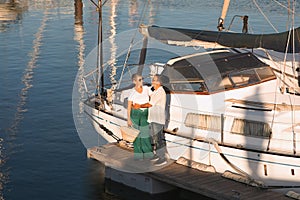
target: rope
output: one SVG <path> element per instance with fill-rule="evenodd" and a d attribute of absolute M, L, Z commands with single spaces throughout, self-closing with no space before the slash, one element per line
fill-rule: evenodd
<path fill-rule="evenodd" d="M 250 180 L 254 180 L 250 175 L 232 163 L 230 162 L 222 152 L 217 142 L 218 141 L 216 141 L 212 138 L 208 138 L 208 142 L 212 143 L 217 151 L 221 157 L 221 158 L 225 160 L 225 162 L 231 166 L 234 170 L 240 173 L 244 176 L 250 179 Z"/>
<path fill-rule="evenodd" d="M 137 28 L 133 36 L 129 46 L 128 51 L 126 55 L 126 56 L 123 67 L 120 78 L 118 84 L 117 89 L 119 89 L 121 81 L 122 81 L 123 76 L 125 69 L 127 66 L 128 60 L 130 56 L 130 54 L 134 41 L 134 40 L 136 36 L 138 31 L 138 27 L 139 27 L 142 21 L 145 17 L 145 11 L 149 4 L 150 0 L 148 0 L 144 5 L 142 13 L 142 16 L 139 21 L 138 24 Z M 129 73 L 131 73 L 130 70 Z"/>

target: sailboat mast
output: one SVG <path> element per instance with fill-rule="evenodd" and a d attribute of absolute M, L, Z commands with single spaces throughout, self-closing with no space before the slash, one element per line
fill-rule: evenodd
<path fill-rule="evenodd" d="M 143 46 L 140 53 L 140 57 L 138 71 L 137 73 L 139 74 L 143 74 L 142 73 L 144 66 L 146 57 L 147 51 L 148 38 L 149 37 L 145 36 L 143 38 Z"/>
<path fill-rule="evenodd" d="M 103 68 L 103 53 L 102 40 L 103 42 L 102 33 L 102 0 L 98 0 L 98 12 L 99 16 L 98 23 L 98 46 L 97 57 L 97 93 L 102 95 L 104 91 L 103 90 L 104 85 Z"/>
<path fill-rule="evenodd" d="M 218 25 L 217 27 L 219 31 L 223 31 L 221 30 L 225 29 L 224 26 L 225 16 L 226 18 L 228 8 L 229 6 L 230 0 L 224 0 L 222 11 L 220 18 L 218 20 Z"/>

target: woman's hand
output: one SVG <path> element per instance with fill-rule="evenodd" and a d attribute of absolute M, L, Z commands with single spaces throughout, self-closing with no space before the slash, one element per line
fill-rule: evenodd
<path fill-rule="evenodd" d="M 131 116 L 132 102 L 133 101 L 128 101 L 127 116 L 127 124 L 128 126 L 132 126 Z"/>
<path fill-rule="evenodd" d="M 133 124 L 131 120 L 132 119 L 128 119 L 127 121 L 127 125 L 130 126 L 134 125 Z"/>

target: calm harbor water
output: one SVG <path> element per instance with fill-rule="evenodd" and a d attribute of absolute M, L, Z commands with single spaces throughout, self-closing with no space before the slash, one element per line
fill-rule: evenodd
<path fill-rule="evenodd" d="M 87 0 L 83 1 L 83 8 L 75 9 L 74 0 L 26 0 L 20 1 L 0 0 L 0 160 L 0 199 L 124 199 L 137 198 L 144 195 L 136 191 L 116 186 L 117 190 L 131 195 L 124 195 L 105 192 L 104 175 L 104 166 L 95 161 L 86 158 L 86 149 L 77 133 L 72 114 L 72 93 L 74 81 L 78 71 L 82 68 L 85 58 L 97 43 L 97 12 L 93 4 Z M 142 11 L 146 1 L 140 0 L 109 0 L 103 8 L 104 32 L 104 38 L 137 27 L 140 19 L 146 24 L 154 24 L 162 26 L 179 26 L 189 28 L 198 28 L 215 30 L 223 1 L 179 0 L 151 1 L 143 14 Z M 239 13 L 229 14 L 228 19 L 237 14 L 243 15 L 248 14 L 253 25 L 253 31 L 272 32 L 272 28 L 258 12 L 254 4 L 249 5 L 249 1 L 233 1 L 229 12 L 239 9 Z M 264 3 L 263 8 L 276 24 L 276 28 L 281 31 L 285 30 L 287 17 L 285 11 L 276 4 L 272 6 Z M 232 28 L 240 29 L 240 25 Z M 148 196 L 143 199 L 153 198 Z M 256 1 L 261 3 L 266 1 Z M 184 197 L 175 197 L 179 199 Z"/>

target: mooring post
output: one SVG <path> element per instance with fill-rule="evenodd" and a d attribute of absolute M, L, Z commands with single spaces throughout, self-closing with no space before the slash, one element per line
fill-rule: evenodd
<path fill-rule="evenodd" d="M 83 5 L 82 0 L 74 0 L 75 12 L 74 11 L 75 19 L 75 24 L 83 24 Z"/>

